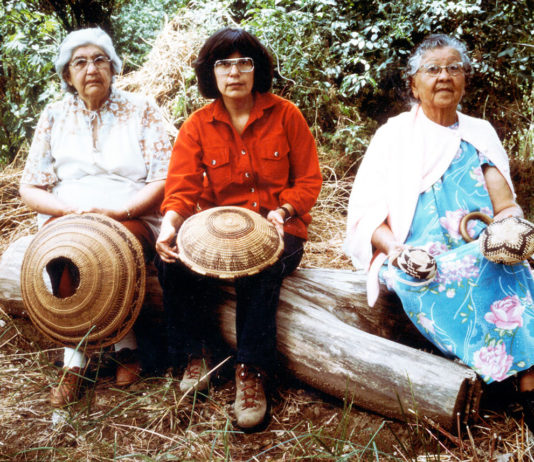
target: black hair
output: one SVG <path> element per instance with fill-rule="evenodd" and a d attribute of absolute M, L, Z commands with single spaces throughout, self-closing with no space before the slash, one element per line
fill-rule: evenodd
<path fill-rule="evenodd" d="M 220 93 L 217 87 L 214 71 L 214 63 L 218 60 L 228 58 L 233 52 L 238 52 L 245 57 L 251 57 L 254 62 L 254 78 L 253 91 L 264 93 L 270 90 L 273 77 L 273 60 L 265 46 L 253 35 L 242 29 L 236 28 L 225 28 L 216 32 L 207 39 L 194 63 L 194 67 L 201 95 L 207 98 L 218 98 Z"/>

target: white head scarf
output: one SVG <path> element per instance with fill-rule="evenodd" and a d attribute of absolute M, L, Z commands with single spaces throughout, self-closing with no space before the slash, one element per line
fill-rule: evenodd
<path fill-rule="evenodd" d="M 56 71 L 60 77 L 62 89 L 71 92 L 75 91 L 66 83 L 63 73 L 64 68 L 69 62 L 75 49 L 81 46 L 88 45 L 93 45 L 97 46 L 103 50 L 111 60 L 113 75 L 121 73 L 122 63 L 116 53 L 111 39 L 108 34 L 99 28 L 88 28 L 71 32 L 65 38 L 61 44 L 55 62 L 55 67 Z"/>

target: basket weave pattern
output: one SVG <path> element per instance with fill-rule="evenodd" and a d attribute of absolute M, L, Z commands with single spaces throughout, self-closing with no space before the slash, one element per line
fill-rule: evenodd
<path fill-rule="evenodd" d="M 96 348 L 116 343 L 130 330 L 139 313 L 144 299 L 146 272 L 142 247 L 133 234 L 118 222 L 99 214 L 67 215 L 53 221 L 38 232 L 25 253 L 21 273 L 22 298 L 32 321 L 47 337 L 62 345 L 74 347 L 83 342 L 85 348 Z M 58 258 L 66 258 L 76 266 L 80 275 L 79 284 L 73 296 L 62 298 L 54 296 L 45 283 L 47 264 Z"/>
<path fill-rule="evenodd" d="M 181 227 L 178 236 L 177 242 L 181 261 L 194 271 L 204 275 L 220 278 L 235 278 L 255 274 L 275 262 L 283 250 L 283 241 L 272 224 L 255 212 L 239 207 L 228 206 L 209 209 L 194 215 L 187 219 Z"/>
<path fill-rule="evenodd" d="M 509 217 L 492 223 L 481 233 L 480 240 L 480 245 L 481 251 L 487 259 L 497 263 L 510 264 L 514 264 L 531 257 L 534 252 L 534 225 L 526 220 L 515 217 Z"/>

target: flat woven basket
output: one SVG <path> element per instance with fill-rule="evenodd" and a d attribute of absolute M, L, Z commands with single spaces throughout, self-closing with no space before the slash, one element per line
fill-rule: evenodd
<path fill-rule="evenodd" d="M 129 230 L 117 221 L 99 214 L 66 215 L 53 221 L 38 232 L 25 253 L 21 271 L 21 285 L 23 301 L 34 325 L 50 339 L 65 346 L 89 348 L 98 348 L 116 343 L 130 330 L 140 311 L 145 293 L 146 271 L 142 248 L 139 242 Z M 51 292 L 46 265 L 59 259 L 68 259 L 79 271 L 79 283 L 73 295 L 65 298 L 54 296 Z"/>
<path fill-rule="evenodd" d="M 225 206 L 208 209 L 188 218 L 181 227 L 178 234 L 177 242 L 181 261 L 195 272 L 212 277 L 224 279 L 230 279 L 255 274 L 276 262 L 283 250 L 283 241 L 273 225 L 257 213 L 241 207 Z"/>

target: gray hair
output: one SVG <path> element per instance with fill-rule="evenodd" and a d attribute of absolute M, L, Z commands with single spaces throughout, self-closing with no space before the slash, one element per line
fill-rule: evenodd
<path fill-rule="evenodd" d="M 467 53 L 467 49 L 464 43 L 457 39 L 443 34 L 434 34 L 425 38 L 415 49 L 408 60 L 406 75 L 409 85 L 413 77 L 416 74 L 420 67 L 422 58 L 427 51 L 439 48 L 449 47 L 455 49 L 460 55 L 466 76 L 467 77 L 472 73 L 472 65 Z"/>
<path fill-rule="evenodd" d="M 99 28 L 87 28 L 71 32 L 64 39 L 59 48 L 58 54 L 55 60 L 55 68 L 61 80 L 62 89 L 73 93 L 76 91 L 65 81 L 65 67 L 69 62 L 75 49 L 81 46 L 88 45 L 94 45 L 102 49 L 111 60 L 112 70 L 113 75 L 121 73 L 122 63 L 116 53 L 110 37 L 106 32 Z"/>

